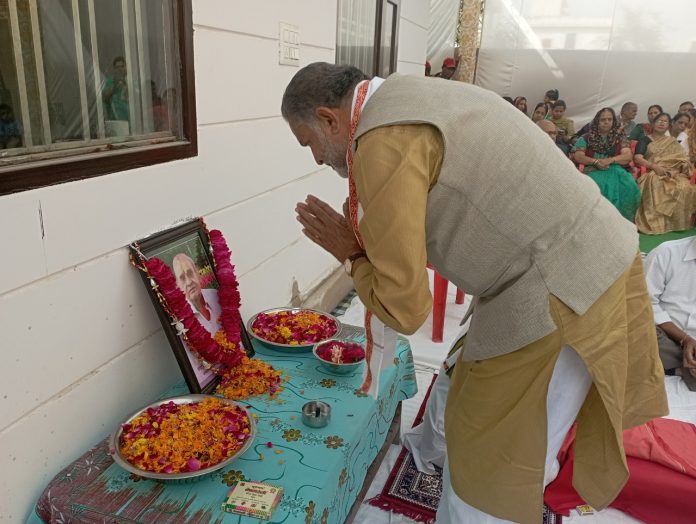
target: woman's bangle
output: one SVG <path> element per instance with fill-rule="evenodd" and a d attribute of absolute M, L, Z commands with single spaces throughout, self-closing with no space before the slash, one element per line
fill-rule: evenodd
<path fill-rule="evenodd" d="M 679 345 L 683 348 L 684 346 L 684 342 L 691 337 L 687 334 L 685 334 L 683 338 L 679 341 Z"/>
<path fill-rule="evenodd" d="M 595 159 L 592 164 L 592 166 L 595 166 L 596 167 L 599 161 L 597 160 L 599 159 Z"/>

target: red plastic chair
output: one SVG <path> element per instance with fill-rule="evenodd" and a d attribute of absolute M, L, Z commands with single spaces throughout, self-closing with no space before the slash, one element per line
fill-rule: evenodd
<path fill-rule="evenodd" d="M 447 297 L 447 293 L 449 281 L 442 276 L 428 263 L 428 268 L 433 269 L 434 275 L 433 310 L 433 325 L 431 338 L 433 342 L 442 342 L 444 333 L 444 325 Z M 461 290 L 457 289 L 455 301 L 456 304 L 464 304 L 465 293 Z"/>
<path fill-rule="evenodd" d="M 642 174 L 641 170 L 635 164 L 632 157 L 630 164 L 629 162 L 630 172 L 634 175 L 634 179 L 638 180 Z M 635 155 L 635 151 L 637 144 L 638 140 L 630 140 L 630 146 L 632 155 Z"/>

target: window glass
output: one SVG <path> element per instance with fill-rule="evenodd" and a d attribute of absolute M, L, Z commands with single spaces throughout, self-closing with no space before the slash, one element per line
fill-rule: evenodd
<path fill-rule="evenodd" d="M 31 161 L 39 153 L 45 158 L 74 154 L 108 148 L 113 143 L 136 144 L 173 141 L 182 138 L 181 96 L 179 67 L 176 0 L 10 0 L 0 3 L 0 46 L 9 52 L 0 53 L 0 141 L 3 163 Z"/>
<path fill-rule="evenodd" d="M 375 31 L 377 11 L 377 5 L 376 0 L 338 0 L 338 19 L 336 57 L 336 64 L 352 65 L 369 75 L 373 74 L 374 66 Z"/>
<path fill-rule="evenodd" d="M 386 0 L 383 4 L 383 25 L 382 23 L 383 32 L 381 38 L 380 69 L 378 75 L 385 78 L 394 72 L 395 57 L 396 51 L 396 29 L 398 22 L 397 14 L 398 12 L 398 6 L 394 3 Z"/>

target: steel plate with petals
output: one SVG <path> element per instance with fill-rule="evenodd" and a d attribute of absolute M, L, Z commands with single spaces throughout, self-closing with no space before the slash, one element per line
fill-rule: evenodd
<path fill-rule="evenodd" d="M 130 472 L 141 477 L 161 481 L 172 481 L 185 482 L 196 480 L 200 477 L 225 467 L 231 463 L 245 452 L 251 446 L 256 435 L 256 426 L 253 418 L 243 406 L 232 400 L 212 395 L 198 394 L 191 394 L 159 400 L 143 407 L 119 423 L 109 439 L 109 451 L 115 463 Z M 249 426 L 249 435 L 242 447 L 231 456 L 214 465 L 195 471 L 168 474 L 152 472 L 140 469 L 134 466 L 121 454 L 119 442 L 123 429 L 123 424 L 128 424 L 148 408 L 155 408 L 170 401 L 176 404 L 191 404 L 203 401 L 208 398 L 214 398 L 229 405 L 238 407 L 246 413 Z"/>
<path fill-rule="evenodd" d="M 341 332 L 342 328 L 340 321 L 333 316 L 322 311 L 306 308 L 274 308 L 266 310 L 260 312 L 251 317 L 247 323 L 247 331 L 266 348 L 273 350 L 286 353 L 310 353 L 315 345 L 329 339 L 338 337 Z M 335 333 L 315 342 L 309 342 L 305 344 L 284 344 L 270 341 L 263 338 L 256 334 L 252 328 L 258 316 L 262 314 L 270 314 L 284 312 L 295 312 L 306 311 L 316 313 L 325 317 L 334 323 L 336 329 Z"/>

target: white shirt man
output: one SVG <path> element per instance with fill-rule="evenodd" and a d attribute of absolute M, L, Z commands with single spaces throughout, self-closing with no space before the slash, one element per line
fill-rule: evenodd
<path fill-rule="evenodd" d="M 696 236 L 683 239 L 662 243 L 649 254 L 645 262 L 646 280 L 655 318 L 661 360 L 667 374 L 680 374 L 691 391 L 696 391 Z"/>

